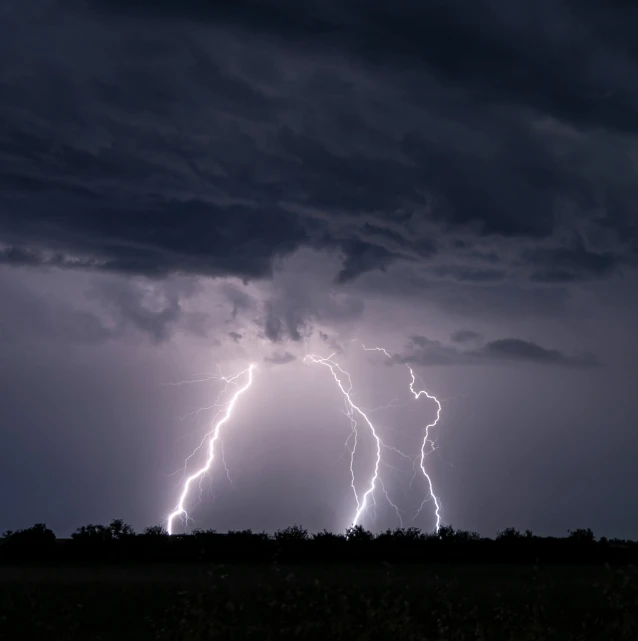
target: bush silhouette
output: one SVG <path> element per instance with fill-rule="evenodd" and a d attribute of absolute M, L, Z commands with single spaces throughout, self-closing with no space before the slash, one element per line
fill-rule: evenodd
<path fill-rule="evenodd" d="M 396 528 L 375 534 L 358 525 L 340 533 L 325 530 L 312 534 L 300 525 L 293 525 L 271 534 L 247 530 L 220 532 L 213 530 L 195 530 L 190 533 L 170 536 L 162 526 L 150 526 L 138 534 L 121 519 L 115 519 L 108 525 L 85 524 L 74 531 L 70 541 L 57 541 L 54 532 L 41 523 L 23 530 L 5 532 L 0 542 L 0 562 L 28 561 L 33 560 L 136 562 L 149 561 L 232 563 L 249 562 L 307 562 L 470 563 L 580 563 L 636 564 L 638 560 L 638 544 L 620 539 L 597 539 L 591 529 L 571 529 L 565 537 L 539 537 L 528 530 L 523 533 L 512 527 L 499 531 L 494 539 L 482 537 L 476 532 L 455 529 L 450 525 L 441 526 L 437 532 L 424 532 L 417 528 Z"/>

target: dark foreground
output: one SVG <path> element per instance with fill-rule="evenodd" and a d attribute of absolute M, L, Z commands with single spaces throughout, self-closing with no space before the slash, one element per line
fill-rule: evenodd
<path fill-rule="evenodd" d="M 346 566 L 281 566 L 273 565 L 195 566 L 162 564 L 145 566 L 43 567 L 0 567 L 0 639 L 130 640 L 253 639 L 264 641 L 271 639 L 462 640 L 503 639 L 520 641 L 542 639 L 608 641 L 638 639 L 638 573 L 634 568 L 495 566 Z"/>

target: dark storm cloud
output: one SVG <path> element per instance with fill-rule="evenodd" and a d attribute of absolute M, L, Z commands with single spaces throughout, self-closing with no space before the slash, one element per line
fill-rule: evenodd
<path fill-rule="evenodd" d="M 460 330 L 453 333 L 450 338 L 452 342 L 461 343 L 465 343 L 475 341 L 482 340 L 481 334 L 471 330 Z"/>
<path fill-rule="evenodd" d="M 635 236 L 634 205 L 638 192 L 634 164 L 637 116 L 636 49 L 628 25 L 636 9 L 591 2 L 573 9 L 556 2 L 399 3 L 315 3 L 310 7 L 291 2 L 76 2 L 16 4 L 0 28 L 3 54 L 13 64 L 0 73 L 0 163 L 4 184 L 0 205 L 0 262 L 91 269 L 159 277 L 177 273 L 270 277 L 274 260 L 304 246 L 333 251 L 344 259 L 336 281 L 341 284 L 402 260 L 426 267 L 433 278 L 475 283 L 512 278 L 540 283 L 583 280 L 609 275 Z M 562 227 L 591 226 L 586 251 L 557 235 Z M 477 266 L 480 255 L 499 257 L 498 269 Z M 481 252 L 470 250 L 478 237 L 488 242 Z M 448 254 L 460 251 L 461 264 L 451 265 Z M 276 320 L 271 321 L 268 334 L 279 337 Z M 511 240 L 509 252 L 502 251 L 505 236 Z"/>
<path fill-rule="evenodd" d="M 382 247 L 376 246 L 356 241 L 348 243 L 344 246 L 345 254 L 344 266 L 337 276 L 337 282 L 342 284 L 355 278 L 360 274 L 375 269 L 379 269 L 383 270 L 396 257 Z"/>
<path fill-rule="evenodd" d="M 466 281 L 479 283 L 484 282 L 495 282 L 504 280 L 507 274 L 505 271 L 493 269 L 477 269 L 469 267 L 455 266 L 442 266 L 435 268 L 434 272 L 439 276 L 462 282 Z"/>
<path fill-rule="evenodd" d="M 589 251 L 584 245 L 581 238 L 574 238 L 567 246 L 550 249 L 535 249 L 526 253 L 526 257 L 531 264 L 542 265 L 543 267 L 533 272 L 531 276 L 532 280 L 543 282 L 572 281 L 577 280 L 586 280 L 608 276 L 618 266 L 619 260 L 612 252 L 601 252 Z"/>
<path fill-rule="evenodd" d="M 507 362 L 516 362 L 572 368 L 588 368 L 598 365 L 598 360 L 594 355 L 587 353 L 570 355 L 554 349 L 549 349 L 530 341 L 513 338 L 500 339 L 489 341 L 479 347 L 461 350 L 458 346 L 447 345 L 420 335 L 412 337 L 405 353 L 394 357 L 394 362 L 409 363 L 427 366 L 439 365 L 464 365 Z M 452 340 L 458 344 L 473 340 L 480 339 L 480 335 L 469 331 L 453 335 Z M 458 341 L 460 335 L 462 340 Z"/>
<path fill-rule="evenodd" d="M 0 260 L 7 263 L 89 269 L 160 277 L 178 273 L 192 273 L 217 276 L 230 274 L 248 278 L 257 278 L 271 275 L 271 261 L 275 256 L 289 253 L 308 238 L 295 220 L 286 220 L 283 216 L 237 207 L 223 209 L 202 201 L 192 200 L 187 202 L 148 203 L 143 211 L 121 210 L 116 209 L 99 211 L 93 208 L 91 217 L 80 203 L 68 202 L 65 211 L 56 212 L 56 237 L 52 242 L 34 235 L 30 242 L 61 249 L 54 257 L 48 258 L 43 253 L 18 247 L 7 248 L 0 255 Z M 19 222 L 6 221 L 4 238 L 11 240 L 13 229 L 19 229 L 29 216 L 15 212 L 11 213 Z M 91 258 L 73 259 L 62 251 L 93 254 Z M 52 216 L 53 211 L 42 203 Z"/>
<path fill-rule="evenodd" d="M 264 362 L 275 365 L 281 365 L 289 363 L 297 359 L 295 356 L 289 352 L 275 352 L 268 356 L 264 357 Z"/>
<path fill-rule="evenodd" d="M 89 3 L 104 10 L 139 16 L 212 22 L 272 34 L 293 45 L 323 49 L 338 47 L 372 64 L 391 64 L 428 69 L 441 78 L 469 88 L 479 99 L 521 103 L 578 124 L 602 126 L 636 131 L 636 89 L 630 70 L 638 58 L 633 27 L 638 21 L 638 10 L 632 3 L 591 0 L 577 5 L 549 0 L 529 4 L 517 1 L 491 0 L 424 3 L 407 0 L 392 2 L 377 0 L 363 4 L 354 1 L 297 3 L 292 0 L 278 0 L 268 3 L 257 0 L 234 0 L 210 3 L 203 0 L 123 1 L 94 0 Z"/>
<path fill-rule="evenodd" d="M 40 251 L 36 251 L 16 246 L 4 248 L 0 250 L 0 264 L 4 264 L 12 266 L 35 267 L 73 268 L 88 269 L 93 269 L 96 265 L 94 260 L 74 260 L 62 254 L 51 255 Z"/>
<path fill-rule="evenodd" d="M 567 355 L 557 350 L 547 349 L 532 342 L 519 339 L 500 339 L 486 343 L 484 347 L 477 351 L 478 355 L 484 356 L 489 359 L 499 359 L 517 361 L 525 361 L 543 364 L 573 367 L 590 367 L 598 364 L 597 358 L 590 354 Z"/>
<path fill-rule="evenodd" d="M 236 285 L 229 283 L 225 283 L 221 286 L 220 290 L 224 297 L 230 302 L 232 307 L 231 312 L 231 319 L 235 320 L 240 312 L 250 310 L 254 310 L 257 304 L 255 300 L 248 294 Z"/>

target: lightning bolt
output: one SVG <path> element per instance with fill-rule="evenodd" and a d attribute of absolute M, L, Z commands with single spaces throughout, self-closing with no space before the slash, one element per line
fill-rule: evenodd
<path fill-rule="evenodd" d="M 408 364 L 406 364 L 411 377 L 409 388 L 416 401 L 423 395 L 430 400 L 435 401 L 437 408 L 436 417 L 433 422 L 425 426 L 424 435 L 421 448 L 420 464 L 420 468 L 427 482 L 429 490 L 429 496 L 424 499 L 412 520 L 415 520 L 421 512 L 424 506 L 429 500 L 433 500 L 435 504 L 435 514 L 436 518 L 435 531 L 439 530 L 441 523 L 441 518 L 440 514 L 441 506 L 439 499 L 434 492 L 432 480 L 425 468 L 425 459 L 426 455 L 437 449 L 435 442 L 430 439 L 429 430 L 437 425 L 440 419 L 442 408 L 440 401 L 425 390 L 415 391 L 414 386 L 416 382 L 416 378 L 412 369 Z M 387 358 L 392 358 L 386 349 L 382 347 L 378 347 L 368 348 L 361 342 L 362 348 L 366 351 L 381 351 Z M 430 450 L 426 454 L 425 449 L 429 444 Z"/>
<path fill-rule="evenodd" d="M 189 461 L 204 444 L 208 439 L 208 451 L 206 460 L 203 466 L 184 480 L 183 487 L 176 508 L 167 516 L 167 530 L 169 534 L 173 534 L 173 523 L 177 517 L 182 516 L 188 522 L 188 515 L 185 506 L 192 483 L 199 479 L 201 492 L 201 482 L 205 474 L 211 469 L 215 456 L 215 444 L 219 439 L 221 428 L 231 418 L 233 410 L 240 396 L 248 390 L 252 384 L 255 365 L 251 364 L 248 368 L 230 377 L 221 376 L 220 380 L 225 381 L 226 386 L 218 398 L 217 403 L 230 384 L 237 385 L 236 381 L 241 378 L 247 379 L 242 387 L 238 388 L 229 401 L 223 404 L 221 409 L 212 420 L 211 428 L 194 451 L 186 459 L 184 469 Z M 225 464 L 222 445 L 222 459 L 227 475 L 230 481 L 228 469 Z M 193 382 L 203 382 L 201 379 Z"/>
<path fill-rule="evenodd" d="M 435 401 L 437 408 L 436 417 L 434 421 L 426 426 L 421 448 L 420 465 L 421 470 L 427 481 L 429 489 L 430 496 L 423 500 L 419 509 L 412 520 L 416 519 L 422 510 L 426 502 L 432 499 L 435 505 L 435 512 L 436 520 L 435 531 L 439 530 L 441 523 L 440 509 L 441 509 L 440 501 L 434 492 L 432 480 L 425 468 L 426 446 L 430 445 L 431 448 L 429 453 L 436 449 L 436 443 L 430 439 L 429 430 L 435 426 L 439 421 L 442 409 L 441 404 L 437 398 L 429 393 L 425 390 L 415 391 L 414 386 L 416 379 L 412 368 L 406 364 L 411 376 L 411 380 L 409 388 L 415 399 L 418 400 L 422 395 L 431 400 Z"/>
<path fill-rule="evenodd" d="M 396 448 L 386 445 L 368 416 L 373 410 L 366 411 L 352 401 L 352 381 L 350 376 L 334 359 L 334 353 L 327 357 L 322 357 L 312 354 L 306 354 L 304 362 L 324 365 L 329 369 L 344 399 L 346 406 L 346 412 L 351 424 L 351 432 L 346 441 L 346 447 L 350 453 L 350 463 L 351 485 L 355 497 L 356 511 L 352 521 L 352 527 L 357 526 L 367 507 L 376 504 L 374 494 L 378 485 L 397 515 L 402 528 L 403 520 L 398 506 L 391 501 L 379 473 L 380 465 L 386 465 L 382 460 L 382 449 L 390 450 L 412 462 L 415 474 L 412 480 L 416 477 L 417 471 L 416 461 L 419 461 L 419 467 L 427 482 L 428 494 L 411 520 L 414 521 L 419 515 L 428 501 L 433 500 L 435 505 L 435 532 L 441 527 L 441 503 L 435 493 L 432 480 L 426 469 L 425 463 L 426 455 L 437 448 L 430 436 L 430 429 L 438 424 L 441 414 L 441 405 L 437 398 L 425 390 L 416 391 L 414 387 L 416 380 L 412 367 L 407 365 L 411 378 L 409 389 L 415 400 L 423 396 L 436 403 L 437 409 L 435 420 L 426 426 L 419 456 L 411 457 Z M 374 472 L 368 484 L 368 488 L 360 500 L 355 487 L 354 456 L 358 440 L 357 424 L 355 416 L 361 417 L 370 430 L 376 444 Z M 387 358 L 392 359 L 390 353 L 383 347 L 367 347 L 361 342 L 362 348 L 366 351 L 377 351 L 383 353 Z M 349 443 L 354 437 L 354 445 L 349 448 Z M 383 407 L 392 407 L 393 403 Z M 426 452 L 428 445 L 431 449 Z"/>
<path fill-rule="evenodd" d="M 408 389 L 416 401 L 422 396 L 436 403 L 437 411 L 434 421 L 426 425 L 419 455 L 411 457 L 400 450 L 383 442 L 378 430 L 367 415 L 380 409 L 394 407 L 395 400 L 383 407 L 367 410 L 354 402 L 353 384 L 350 374 L 335 361 L 333 352 L 328 358 L 306 353 L 303 363 L 323 365 L 329 370 L 343 398 L 346 416 L 349 420 L 351 429 L 345 443 L 345 448 L 350 454 L 350 483 L 357 508 L 351 521 L 352 527 L 357 527 L 368 507 L 373 507 L 376 516 L 376 502 L 375 493 L 378 488 L 395 512 L 401 527 L 403 527 L 403 517 L 400 509 L 391 499 L 380 474 L 381 466 L 405 473 L 382 460 L 383 451 L 392 452 L 411 462 L 414 472 L 411 487 L 420 469 L 427 483 L 428 493 L 411 520 L 416 519 L 430 500 L 434 501 L 436 521 L 435 532 L 441 527 L 441 503 L 434 491 L 433 482 L 425 466 L 426 456 L 436 449 L 436 442 L 431 438 L 430 431 L 440 420 L 442 408 L 438 399 L 427 391 L 415 389 L 416 377 L 411 367 L 406 364 L 411 378 Z M 186 506 L 192 484 L 197 480 L 201 494 L 203 477 L 210 471 L 215 459 L 216 444 L 219 440 L 221 459 L 230 482 L 230 475 L 224 459 L 223 443 L 220 438 L 221 429 L 230 419 L 238 399 L 251 387 L 256 366 L 252 363 L 248 368 L 230 377 L 212 376 L 174 383 L 176 385 L 221 380 L 225 382 L 225 387 L 211 406 L 203 409 L 220 408 L 211 422 L 210 429 L 195 449 L 185 460 L 183 486 L 177 505 L 167 518 L 167 529 L 169 534 L 173 534 L 175 518 L 182 517 L 188 522 Z M 357 492 L 354 460 L 359 440 L 359 421 L 366 425 L 375 442 L 374 471 L 362 495 Z M 186 469 L 190 461 L 208 441 L 207 456 L 203 466 L 187 477 Z M 238 385 L 239 379 L 245 379 L 244 384 L 236 390 L 230 400 L 220 404 L 222 396 L 227 392 L 230 385 Z M 383 347 L 367 347 L 361 343 L 365 352 L 377 351 L 382 353 L 392 361 L 390 353 Z"/>
<path fill-rule="evenodd" d="M 350 460 L 351 484 L 357 508 L 352 521 L 352 527 L 357 526 L 368 505 L 375 503 L 374 492 L 378 483 L 386 498 L 395 511 L 402 525 L 402 519 L 399 508 L 391 500 L 379 476 L 379 468 L 381 464 L 381 452 L 383 448 L 391 449 L 404 456 L 400 451 L 384 444 L 375 427 L 366 414 L 352 399 L 352 381 L 349 373 L 342 369 L 340 365 L 333 360 L 334 353 L 326 358 L 311 354 L 305 356 L 304 363 L 314 363 L 326 366 L 330 371 L 336 383 L 344 398 L 346 405 L 346 413 L 351 423 L 352 431 L 347 440 L 346 445 L 354 434 L 354 444 L 350 451 L 351 455 Z M 374 439 L 376 446 L 376 450 L 373 475 L 369 482 L 367 489 L 360 499 L 355 486 L 354 459 L 358 437 L 357 422 L 355 416 L 359 416 L 367 425 Z"/>

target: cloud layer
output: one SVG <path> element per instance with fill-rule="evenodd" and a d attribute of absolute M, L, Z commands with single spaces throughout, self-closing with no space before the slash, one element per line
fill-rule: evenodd
<path fill-rule="evenodd" d="M 574 8 L 558 2 L 418 3 L 407 0 L 389 3 L 324 2 L 306 8 L 287 0 L 272 2 L 121 2 L 85 1 L 19 3 L 14 0 L 0 27 L 1 46 L 13 64 L 0 72 L 0 164 L 1 170 L 0 261 L 17 265 L 91 269 L 153 277 L 181 274 L 269 278 L 278 259 L 306 246 L 342 257 L 336 283 L 345 284 L 365 273 L 403 262 L 432 281 L 480 284 L 514 281 L 543 285 L 604 279 L 635 259 L 636 235 L 636 68 L 638 56 L 628 25 L 636 9 L 622 3 L 585 2 Z"/>
<path fill-rule="evenodd" d="M 424 366 L 463 365 L 477 365 L 491 363 L 526 363 L 573 368 L 588 368 L 600 364 L 595 356 L 589 353 L 575 354 L 565 354 L 559 350 L 546 348 L 533 342 L 516 338 L 504 338 L 483 342 L 479 334 L 469 331 L 461 331 L 451 336 L 453 345 L 445 345 L 438 341 L 419 335 L 412 337 L 404 353 L 393 357 L 393 361 Z M 457 345 L 480 341 L 480 346 L 462 348 Z"/>

